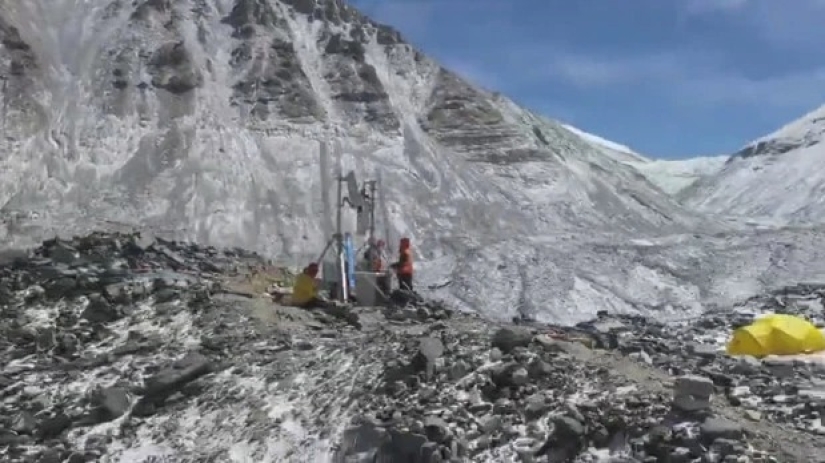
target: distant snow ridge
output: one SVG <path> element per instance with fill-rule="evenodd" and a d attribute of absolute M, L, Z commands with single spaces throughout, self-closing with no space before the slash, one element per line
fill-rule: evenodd
<path fill-rule="evenodd" d="M 746 146 L 736 156 L 745 157 L 757 155 L 763 152 L 768 153 L 778 153 L 802 146 L 808 147 L 822 143 L 825 133 L 825 104 L 787 124 L 772 133 L 757 139 Z M 790 142 L 786 145 L 775 146 L 783 141 Z"/>
<path fill-rule="evenodd" d="M 822 167 L 822 158 L 825 154 L 825 105 L 774 132 L 751 143 L 734 155 L 717 174 L 704 178 L 680 194 L 686 204 L 701 211 L 733 216 L 768 219 L 778 223 L 822 223 L 825 219 L 825 171 Z"/>

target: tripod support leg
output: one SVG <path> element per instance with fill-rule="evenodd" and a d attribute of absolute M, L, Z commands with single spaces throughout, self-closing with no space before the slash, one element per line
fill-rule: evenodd
<path fill-rule="evenodd" d="M 334 239 L 329 239 L 331 240 L 328 240 L 323 250 L 316 261 L 316 263 L 321 263 L 323 260 L 327 252 L 328 252 L 334 241 Z"/>

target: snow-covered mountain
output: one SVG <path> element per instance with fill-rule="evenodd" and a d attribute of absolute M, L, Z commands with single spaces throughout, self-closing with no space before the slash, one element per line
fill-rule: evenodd
<path fill-rule="evenodd" d="M 729 159 L 716 175 L 706 177 L 681 193 L 686 204 L 701 211 L 735 216 L 756 217 L 794 223 L 821 223 L 825 218 L 825 169 L 821 168 L 825 153 L 825 106 L 822 106 L 776 131 L 749 144 Z"/>
<path fill-rule="evenodd" d="M 394 29 L 376 23 L 339 0 L 148 0 L 131 3 L 112 0 L 33 1 L 0 3 L 0 75 L 5 76 L 0 194 L 3 246 L 27 244 L 46 236 L 79 233 L 90 229 L 138 226 L 159 234 L 221 245 L 252 248 L 296 267 L 316 258 L 326 239 L 324 194 L 329 193 L 332 167 L 322 176 L 320 148 L 323 141 L 342 154 L 344 169 L 355 168 L 361 177 L 382 175 L 390 240 L 406 234 L 416 243 L 419 284 L 455 304 L 499 319 L 527 313 L 541 319 L 573 324 L 601 310 L 695 314 L 706 303 L 757 292 L 771 281 L 805 278 L 816 266 L 774 268 L 775 252 L 761 261 L 738 252 L 765 244 L 765 234 L 753 236 L 682 206 L 642 173 L 644 160 L 632 151 L 525 110 L 506 98 L 475 87 L 406 43 Z M 733 269 L 710 277 L 704 268 Z"/>
<path fill-rule="evenodd" d="M 319 143 L 324 140 L 341 147 L 344 165 L 364 175 L 382 174 L 392 236 L 410 235 L 417 244 L 424 283 L 443 284 L 465 278 L 459 272 L 470 267 L 478 279 L 509 281 L 492 299 L 482 292 L 462 299 L 468 305 L 487 300 L 491 313 L 507 317 L 532 298 L 522 275 L 537 270 L 528 262 L 504 270 L 507 260 L 522 260 L 512 253 L 567 240 L 600 240 L 609 235 L 641 237 L 690 231 L 704 220 L 661 193 L 634 170 L 563 126 L 471 85 L 406 43 L 395 30 L 372 21 L 339 0 L 145 0 L 132 3 L 113 0 L 35 0 L 0 4 L 0 73 L 7 78 L 3 101 L 5 145 L 0 167 L 0 202 L 7 222 L 5 243 L 23 243 L 54 233 L 66 234 L 110 224 L 140 225 L 181 238 L 256 249 L 299 265 L 317 254 L 324 244 L 322 192 L 329 183 L 319 175 Z M 503 261 L 478 261 L 479 253 L 503 243 L 519 243 Z M 559 304 L 573 306 L 575 289 L 557 287 Z M 453 284 L 453 295 L 467 292 Z"/>

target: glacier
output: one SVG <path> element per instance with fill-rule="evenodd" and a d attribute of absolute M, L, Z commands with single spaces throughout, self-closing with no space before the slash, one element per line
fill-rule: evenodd
<path fill-rule="evenodd" d="M 700 156 L 683 159 L 668 160 L 662 159 L 651 159 L 640 154 L 629 147 L 603 138 L 565 123 L 564 128 L 574 133 L 601 150 L 609 156 L 618 161 L 634 167 L 651 183 L 669 195 L 675 196 L 699 180 L 718 173 L 729 159 L 728 155 L 706 156 Z"/>

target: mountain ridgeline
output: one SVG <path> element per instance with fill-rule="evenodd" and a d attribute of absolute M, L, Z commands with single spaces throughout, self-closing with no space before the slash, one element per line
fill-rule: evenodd
<path fill-rule="evenodd" d="M 702 212 L 743 217 L 756 217 L 780 224 L 789 223 L 796 225 L 809 224 L 821 224 L 825 219 L 825 203 L 822 199 L 825 192 L 825 171 L 822 167 L 822 158 L 825 152 L 825 105 L 778 129 L 778 130 L 749 144 L 729 158 L 725 166 L 713 175 L 707 176 L 680 194 L 682 200 L 689 206 Z"/>

